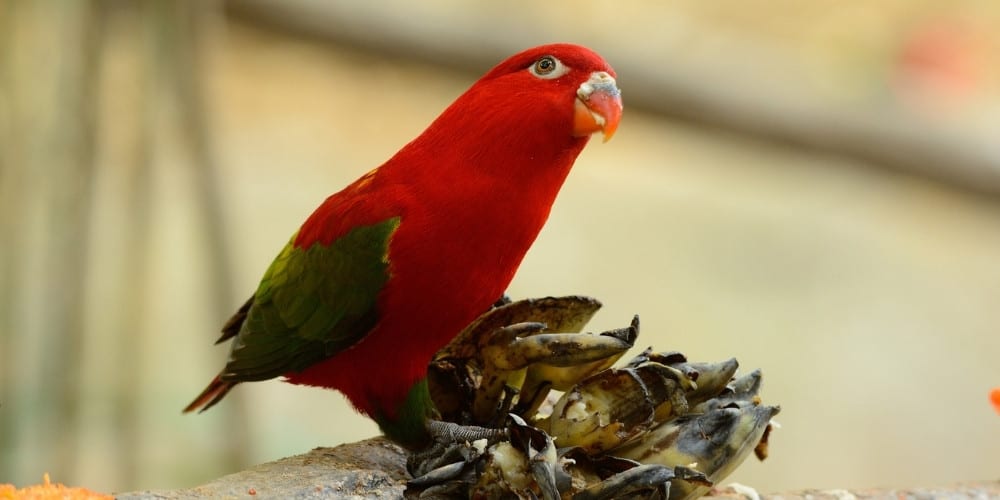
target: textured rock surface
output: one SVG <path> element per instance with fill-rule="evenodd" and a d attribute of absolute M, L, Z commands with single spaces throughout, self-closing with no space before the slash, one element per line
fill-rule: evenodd
<path fill-rule="evenodd" d="M 996 481 L 972 482 L 943 487 L 859 489 L 852 490 L 842 489 L 811 489 L 781 493 L 760 495 L 761 500 L 861 500 L 865 499 L 908 500 L 940 500 L 947 499 L 962 500 L 966 499 L 985 500 L 1000 499 L 1000 480 Z M 719 499 L 749 499 L 741 487 L 723 487 L 712 492 L 708 498 Z"/>
<path fill-rule="evenodd" d="M 319 498 L 402 498 L 407 478 L 405 467 L 405 454 L 402 449 L 382 438 L 375 438 L 332 448 L 317 448 L 305 454 L 285 458 L 222 477 L 203 485 L 188 489 L 132 492 L 117 494 L 115 498 L 128 499 L 262 498 L 294 498 L 298 499 Z"/>
<path fill-rule="evenodd" d="M 381 437 L 330 448 L 317 448 L 307 453 L 256 466 L 247 470 L 225 476 L 198 487 L 176 490 L 140 491 L 117 494 L 117 499 L 192 499 L 261 498 L 336 499 L 402 498 L 408 476 L 405 467 L 405 451 Z M 1000 499 L 1000 480 L 960 484 L 938 488 L 916 488 L 849 490 L 837 489 L 813 490 L 763 495 L 759 498 L 780 500 L 930 499 Z M 716 498 L 749 498 L 751 489 L 741 486 L 730 486 L 713 490 L 710 496 Z"/>

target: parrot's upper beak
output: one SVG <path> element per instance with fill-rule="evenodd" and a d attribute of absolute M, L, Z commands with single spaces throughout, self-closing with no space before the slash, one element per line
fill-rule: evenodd
<path fill-rule="evenodd" d="M 586 136 L 598 131 L 602 131 L 605 143 L 613 136 L 618 126 L 622 113 L 623 106 L 620 91 L 614 78 L 609 73 L 602 71 L 591 73 L 591 77 L 578 88 L 575 103 L 574 126 L 573 135 L 579 137 Z"/>

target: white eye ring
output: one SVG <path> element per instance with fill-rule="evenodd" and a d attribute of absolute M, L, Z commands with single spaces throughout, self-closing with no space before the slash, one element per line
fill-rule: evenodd
<path fill-rule="evenodd" d="M 536 77 L 543 79 L 556 79 L 566 74 L 570 68 L 565 65 L 557 58 L 551 55 L 547 55 L 540 58 L 529 67 L 529 72 Z"/>

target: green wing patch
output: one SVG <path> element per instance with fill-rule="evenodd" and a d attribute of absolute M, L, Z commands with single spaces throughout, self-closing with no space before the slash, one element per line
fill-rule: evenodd
<path fill-rule="evenodd" d="M 329 245 L 314 244 L 304 249 L 293 246 L 294 235 L 264 274 L 242 326 L 232 345 L 230 357 L 222 376 L 223 380 L 244 381 L 266 380 L 289 372 L 300 371 L 351 346 L 365 336 L 377 321 L 376 301 L 389 277 L 387 256 L 389 240 L 401 221 L 397 217 L 373 225 L 356 227 Z"/>

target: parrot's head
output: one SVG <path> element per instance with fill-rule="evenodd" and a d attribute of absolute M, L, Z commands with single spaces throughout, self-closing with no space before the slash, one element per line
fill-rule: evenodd
<path fill-rule="evenodd" d="M 578 155 L 595 132 L 602 132 L 605 142 L 614 135 L 622 115 L 622 97 L 616 81 L 616 73 L 600 55 L 582 46 L 562 43 L 538 46 L 518 53 L 502 61 L 476 81 L 435 119 L 425 131 L 405 147 L 388 163 L 391 169 L 398 166 L 407 170 L 406 176 L 422 175 L 460 180 L 470 193 L 474 183 L 487 193 L 499 187 L 520 188 L 530 184 L 533 193 L 520 193 L 521 203 L 536 203 L 546 213 Z M 413 181 L 409 184 L 448 191 L 453 184 L 428 182 L 422 184 Z M 505 184 L 489 184 L 501 177 Z M 529 202 L 524 202 L 525 196 L 534 198 Z"/>
<path fill-rule="evenodd" d="M 531 176 L 542 168 L 559 178 L 564 177 L 593 132 L 602 132 L 606 142 L 615 133 L 622 115 L 622 101 L 615 72 L 601 56 L 588 48 L 571 44 L 550 44 L 529 49 L 509 57 L 491 69 L 460 96 L 432 123 L 424 133 L 404 149 L 405 154 L 414 153 L 416 158 L 437 158 L 433 174 L 438 176 L 446 167 L 475 165 L 478 172 L 502 172 L 513 178 Z M 556 189 L 562 181 L 553 183 Z"/>
<path fill-rule="evenodd" d="M 485 75 L 470 89 L 470 93 L 476 90 L 487 93 L 501 109 L 517 113 L 517 124 L 530 129 L 532 124 L 539 124 L 550 131 L 578 138 L 587 137 L 596 132 L 602 132 L 605 143 L 614 135 L 622 115 L 621 93 L 617 85 L 615 72 L 601 56 L 586 47 L 570 44 L 551 44 L 532 48 L 514 55 L 499 64 Z"/>

